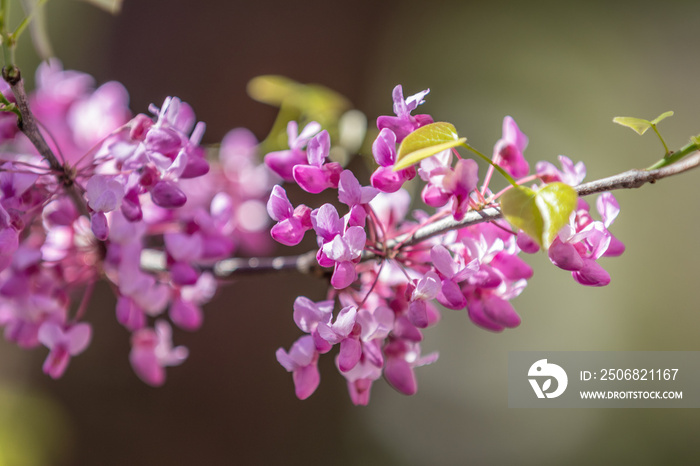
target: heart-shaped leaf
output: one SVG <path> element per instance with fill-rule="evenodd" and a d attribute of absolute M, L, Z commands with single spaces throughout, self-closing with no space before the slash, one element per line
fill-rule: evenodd
<path fill-rule="evenodd" d="M 652 126 L 653 125 L 656 125 L 661 121 L 664 119 L 674 115 L 674 112 L 672 111 L 667 111 L 651 121 Z"/>
<path fill-rule="evenodd" d="M 616 117 L 612 120 L 614 122 L 632 129 L 639 134 L 642 135 L 651 127 L 651 122 L 647 120 L 633 117 Z"/>
<path fill-rule="evenodd" d="M 420 127 L 405 137 L 400 146 L 397 155 L 397 160 L 393 168 L 394 171 L 404 169 L 426 158 L 434 155 L 445 150 L 453 148 L 466 142 L 466 138 L 459 138 L 454 125 L 444 122 L 437 122 Z"/>
<path fill-rule="evenodd" d="M 612 120 L 614 122 L 632 129 L 639 134 L 642 135 L 650 128 L 657 125 L 661 121 L 666 118 L 673 116 L 674 112 L 672 111 L 667 111 L 657 117 L 651 121 L 634 117 L 616 117 Z"/>
<path fill-rule="evenodd" d="M 501 210 L 508 221 L 517 228 L 522 230 L 532 238 L 542 247 L 546 249 L 550 246 L 561 228 L 568 223 L 570 215 L 577 206 L 577 193 L 571 186 L 560 182 L 556 182 L 545 185 L 537 191 L 523 186 L 517 186 L 505 192 L 501 197 Z"/>

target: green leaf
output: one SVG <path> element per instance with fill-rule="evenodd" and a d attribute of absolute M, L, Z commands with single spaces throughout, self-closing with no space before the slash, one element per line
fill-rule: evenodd
<path fill-rule="evenodd" d="M 639 134 L 642 135 L 653 125 L 650 121 L 638 118 L 632 117 L 616 117 L 612 120 L 614 122 L 632 129 Z"/>
<path fill-rule="evenodd" d="M 285 99 L 297 92 L 299 92 L 300 84 L 295 81 L 285 77 L 277 75 L 264 75 L 255 77 L 249 81 L 247 90 L 250 97 L 260 102 L 275 106 L 280 106 Z"/>
<path fill-rule="evenodd" d="M 658 116 L 658 117 L 651 121 L 651 124 L 655 126 L 658 125 L 659 122 L 666 118 L 674 115 L 674 112 L 672 111 L 668 111 L 664 113 Z"/>
<path fill-rule="evenodd" d="M 444 122 L 437 122 L 420 127 L 405 137 L 400 146 L 397 155 L 397 160 L 393 168 L 394 171 L 404 169 L 426 158 L 434 155 L 440 152 L 460 145 L 466 142 L 466 138 L 459 138 L 456 129 L 452 124 Z"/>
<path fill-rule="evenodd" d="M 674 112 L 672 111 L 667 111 L 650 121 L 648 120 L 632 117 L 616 117 L 612 120 L 614 122 L 632 129 L 639 134 L 642 135 L 650 128 L 657 125 L 661 121 L 668 117 L 673 116 Z"/>
<path fill-rule="evenodd" d="M 577 206 L 577 192 L 570 186 L 560 182 L 556 182 L 545 185 L 537 191 L 523 186 L 518 186 L 505 192 L 501 197 L 501 210 L 506 218 L 512 225 L 526 233 L 545 249 L 549 247 L 556 237 L 560 229 L 568 223 L 570 215 Z"/>

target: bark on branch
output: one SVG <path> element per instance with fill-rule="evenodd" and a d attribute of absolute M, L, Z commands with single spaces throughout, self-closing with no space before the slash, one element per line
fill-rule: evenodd
<path fill-rule="evenodd" d="M 574 188 L 580 197 L 613 190 L 638 188 L 647 183 L 654 183 L 658 180 L 688 171 L 700 165 L 700 152 L 695 152 L 681 160 L 665 167 L 653 170 L 634 169 L 605 178 L 581 184 Z M 264 273 L 285 270 L 294 270 L 304 273 L 324 273 L 315 261 L 316 251 L 312 250 L 300 255 L 269 258 L 253 258 L 247 259 L 233 258 L 220 261 L 212 269 L 218 278 L 228 278 L 238 274 Z M 388 241 L 386 247 L 390 249 L 401 243 L 405 246 L 414 245 L 432 237 L 442 234 L 448 231 L 463 228 L 480 223 L 499 219 L 503 216 L 498 208 L 491 207 L 478 211 L 469 211 L 461 221 L 456 221 L 450 216 L 419 228 L 410 238 L 399 236 Z M 142 257 L 142 266 L 144 270 L 155 272 L 164 271 L 165 260 L 161 252 L 148 250 Z M 363 254 L 363 261 L 377 257 L 371 253 Z"/>

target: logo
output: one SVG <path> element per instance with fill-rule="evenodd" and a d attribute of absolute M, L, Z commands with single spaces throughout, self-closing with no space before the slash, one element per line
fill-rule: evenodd
<path fill-rule="evenodd" d="M 528 372 L 528 377 L 537 377 L 528 379 L 538 398 L 555 398 L 561 395 L 566 389 L 568 382 L 568 378 L 566 373 L 559 365 L 548 363 L 546 359 L 542 359 L 535 362 L 530 368 Z M 555 379 L 557 383 L 556 390 L 549 392 L 552 384 L 552 379 Z M 547 377 L 543 382 L 541 386 L 536 378 L 543 378 Z"/>

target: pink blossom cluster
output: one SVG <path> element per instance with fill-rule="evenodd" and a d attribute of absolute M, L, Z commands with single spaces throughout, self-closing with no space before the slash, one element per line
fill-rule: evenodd
<path fill-rule="evenodd" d="M 436 361 L 438 353 L 422 354 L 423 330 L 439 322 L 438 304 L 448 309 L 465 310 L 473 323 L 482 328 L 497 332 L 520 325 L 521 319 L 510 302 L 522 292 L 534 271 L 519 255 L 520 251 L 535 252 L 539 246 L 530 237 L 516 232 L 503 220 L 475 224 L 415 242 L 411 240 L 414 233 L 441 218 L 463 219 L 468 212 L 497 205 L 498 200 L 488 187 L 494 167 L 488 169 L 483 185 L 479 187 L 478 166 L 474 160 L 461 158 L 455 150 L 447 150 L 422 160 L 419 165 L 394 171 L 399 145 L 413 131 L 434 121 L 430 115 L 411 115 L 428 93 L 428 89 L 405 99 L 400 85 L 393 90 L 394 115 L 377 118 L 379 133 L 371 147 L 377 166 L 370 178 L 370 186 L 363 186 L 352 172 L 328 160 L 331 143 L 327 132 L 313 121 L 300 132 L 295 122 L 288 124 L 289 150 L 270 153 L 265 158 L 266 164 L 282 178 L 313 194 L 329 189 L 337 190 L 337 203 L 325 203 L 317 208 L 293 204 L 282 186 L 274 186 L 266 208 L 276 223 L 271 229 L 272 238 L 285 245 L 298 245 L 311 230 L 318 244 L 317 264 L 331 271 L 328 295 L 317 301 L 301 295 L 294 301 L 294 321 L 303 334 L 288 351 L 280 347 L 276 354 L 278 362 L 292 374 L 297 398 L 304 399 L 313 394 L 320 382 L 318 359 L 336 346 L 335 365 L 346 380 L 352 403 L 366 406 L 373 382 L 382 376 L 399 392 L 411 395 L 418 389 L 414 368 Z M 608 284 L 609 276 L 596 261 L 601 257 L 621 254 L 624 248 L 607 230 L 620 209 L 608 192 L 600 197 L 597 205 L 603 221 L 594 221 L 584 200 L 548 251 L 552 263 L 571 272 L 580 284 L 595 286 Z M 585 168 L 562 156 L 563 170 L 543 162 L 537 164 L 537 173 L 532 175 L 523 154 L 529 141 L 510 116 L 503 121 L 503 136 L 495 145 L 492 161 L 523 183 L 533 180 L 579 184 L 585 175 Z M 411 196 L 404 183 L 417 177 L 424 183 L 420 195 L 426 209 L 410 212 Z"/>
<path fill-rule="evenodd" d="M 200 142 L 206 126 L 197 122 L 192 107 L 175 97 L 168 97 L 160 107 L 150 106 L 151 115 L 139 114 L 132 118 L 125 88 L 113 81 L 96 88 L 92 77 L 76 71 L 65 71 L 55 59 L 37 68 L 37 88 L 30 97 L 30 107 L 53 153 L 68 175 L 59 176 L 17 128 L 16 119 L 12 113 L 2 114 L 0 186 L 0 321 L 7 339 L 27 349 L 41 345 L 50 349 L 43 371 L 55 379 L 64 373 L 71 357 L 81 353 L 90 343 L 92 330 L 84 318 L 93 287 L 98 280 L 107 279 L 116 296 L 115 318 L 131 333 L 130 363 L 138 376 L 149 385 L 161 385 L 165 380 L 165 367 L 179 364 L 188 356 L 186 347 L 173 347 L 171 323 L 184 330 L 195 330 L 202 325 L 202 306 L 212 298 L 218 283 L 210 271 L 213 264 L 241 250 L 265 254 L 270 248 L 265 201 L 276 178 L 257 159 L 255 137 L 246 130 L 232 130 L 223 140 L 216 160 L 208 160 Z M 144 270 L 144 258 L 153 257 L 160 266 Z M 67 194 L 70 190 L 77 193 L 78 201 Z M 7 88 L 1 91 L 10 98 Z"/>

